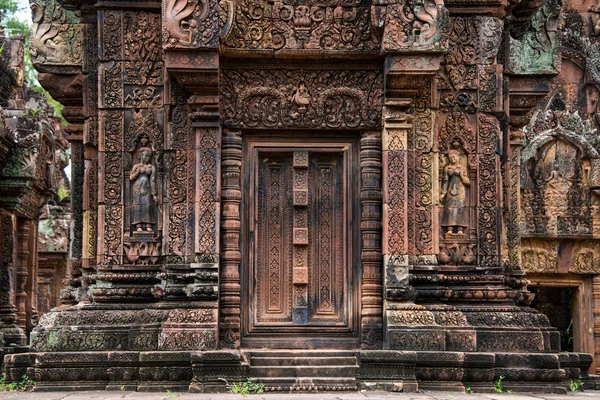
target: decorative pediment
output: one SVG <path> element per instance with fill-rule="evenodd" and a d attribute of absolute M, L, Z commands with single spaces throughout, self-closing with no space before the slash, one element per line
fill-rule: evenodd
<path fill-rule="evenodd" d="M 521 156 L 523 162 L 535 157 L 538 149 L 548 142 L 558 139 L 562 139 L 572 143 L 582 151 L 583 155 L 589 158 L 599 158 L 600 140 L 597 129 L 593 128 L 589 120 L 583 120 L 577 111 L 559 110 L 548 109 L 541 111 L 536 111 L 533 115 L 529 125 L 523 129 L 527 139 L 527 143 L 522 151 Z"/>

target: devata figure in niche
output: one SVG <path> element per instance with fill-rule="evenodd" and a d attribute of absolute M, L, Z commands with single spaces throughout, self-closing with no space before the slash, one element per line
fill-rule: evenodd
<path fill-rule="evenodd" d="M 134 165 L 130 174 L 130 181 L 134 182 L 132 188 L 132 227 L 138 232 L 148 231 L 149 232 L 153 231 L 153 227 L 155 220 L 153 214 L 153 205 L 157 203 L 157 197 L 155 168 L 152 162 L 152 150 L 147 147 L 142 147 L 139 152 L 140 156 L 140 162 Z"/>
<path fill-rule="evenodd" d="M 460 163 L 460 155 L 458 151 L 454 150 L 450 150 L 448 155 L 449 165 L 445 166 L 443 170 L 443 177 L 441 197 L 440 199 L 444 204 L 441 226 L 447 228 L 446 234 L 451 235 L 455 234 L 462 235 L 467 226 L 466 201 L 466 188 L 470 183 L 466 170 Z M 457 233 L 453 232 L 456 227 Z"/>

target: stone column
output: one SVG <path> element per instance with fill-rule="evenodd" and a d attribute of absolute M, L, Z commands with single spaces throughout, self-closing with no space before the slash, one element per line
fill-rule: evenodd
<path fill-rule="evenodd" d="M 240 344 L 240 310 L 241 306 L 240 289 L 240 263 L 241 259 L 240 242 L 240 233 L 241 221 L 240 213 L 241 191 L 241 177 L 242 143 L 241 130 L 225 130 L 223 139 L 222 156 L 222 189 L 221 194 L 222 204 L 221 239 L 222 237 L 221 258 L 220 283 L 221 291 L 219 299 L 220 309 L 219 327 L 220 331 L 220 346 L 227 348 L 237 348 Z"/>
<path fill-rule="evenodd" d="M 15 266 L 16 238 L 16 221 L 13 215 L 4 212 L 0 216 L 0 234 L 2 238 L 0 242 L 0 339 L 3 345 L 27 345 L 27 338 L 24 332 L 17 323 L 17 319 L 16 308 L 14 304 L 14 296 L 15 292 L 14 281 L 11 281 L 11 271 Z"/>
<path fill-rule="evenodd" d="M 382 328 L 383 323 L 382 278 L 381 270 L 382 262 L 381 236 L 382 220 L 382 213 L 381 208 L 382 192 L 381 175 L 382 177 L 381 136 L 380 131 L 366 131 L 362 133 L 360 150 L 361 172 L 361 195 L 362 215 L 361 219 L 362 245 L 361 259 L 362 263 L 362 312 L 361 331 L 362 335 L 361 348 L 381 348 L 383 335 Z"/>

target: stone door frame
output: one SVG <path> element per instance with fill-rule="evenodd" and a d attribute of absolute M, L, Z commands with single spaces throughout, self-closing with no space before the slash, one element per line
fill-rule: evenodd
<path fill-rule="evenodd" d="M 574 289 L 573 302 L 571 309 L 571 316 L 573 320 L 573 326 L 577 328 L 573 332 L 573 352 L 594 354 L 594 360 L 591 365 L 589 373 L 597 374 L 597 361 L 600 354 L 596 349 L 596 344 L 600 339 L 600 332 L 595 331 L 594 317 L 595 305 L 600 299 L 594 298 L 593 291 L 598 290 L 592 287 L 596 286 L 592 275 L 563 274 L 559 275 L 553 274 L 527 274 L 526 277 L 530 282 L 529 287 L 543 287 L 566 288 Z"/>
<path fill-rule="evenodd" d="M 356 341 L 356 348 L 382 348 L 383 324 L 382 223 L 382 161 L 381 130 L 345 130 L 346 136 L 354 131 L 359 139 L 359 156 L 356 165 L 359 184 L 360 208 L 360 235 L 358 255 L 360 262 L 360 282 L 358 307 L 355 311 L 359 324 L 358 328 L 360 337 Z M 244 235 L 241 214 L 242 190 L 243 136 L 244 132 L 240 129 L 224 129 L 222 137 L 222 151 L 221 164 L 222 168 L 221 229 L 222 245 L 221 250 L 219 291 L 220 295 L 219 318 L 220 339 L 219 346 L 223 348 L 241 348 L 242 320 L 241 291 L 243 287 L 240 274 L 242 265 L 241 239 Z M 328 135 L 335 134 L 334 130 L 322 130 Z M 267 130 L 252 130 L 252 132 L 267 132 Z M 336 342 L 334 337 L 330 343 Z"/>

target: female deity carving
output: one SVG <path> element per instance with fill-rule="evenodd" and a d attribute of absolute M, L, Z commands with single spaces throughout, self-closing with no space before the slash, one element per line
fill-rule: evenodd
<path fill-rule="evenodd" d="M 466 170 L 460 163 L 460 155 L 458 151 L 454 150 L 450 150 L 448 155 L 449 163 L 443 170 L 442 190 L 440 199 L 443 203 L 442 226 L 447 229 L 446 233 L 450 235 L 455 234 L 462 235 L 467 226 L 468 217 L 466 207 L 466 188 L 471 184 Z M 456 227 L 457 232 L 453 233 Z"/>
<path fill-rule="evenodd" d="M 130 173 L 130 181 L 133 182 L 132 189 L 132 217 L 131 224 L 136 232 L 153 231 L 153 225 L 155 224 L 154 211 L 154 207 L 157 202 L 156 179 L 156 173 L 154 165 L 152 163 L 152 150 L 146 146 L 139 149 L 140 159 L 138 163 L 134 165 Z"/>

